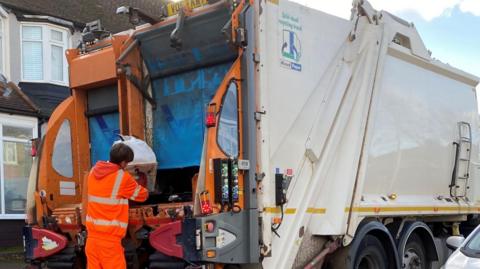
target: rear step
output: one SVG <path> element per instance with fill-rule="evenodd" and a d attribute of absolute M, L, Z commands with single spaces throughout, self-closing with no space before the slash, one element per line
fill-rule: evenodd
<path fill-rule="evenodd" d="M 186 262 L 180 259 L 173 257 L 168 256 L 163 254 L 159 252 L 155 252 L 154 254 L 150 255 L 149 259 L 150 261 L 149 269 L 183 269 L 187 266 Z"/>

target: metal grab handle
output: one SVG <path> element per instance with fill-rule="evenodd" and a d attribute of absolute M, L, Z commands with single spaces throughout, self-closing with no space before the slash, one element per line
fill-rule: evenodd
<path fill-rule="evenodd" d="M 454 197 L 452 190 L 453 187 L 456 186 L 456 180 L 458 164 L 458 159 L 460 151 L 460 146 L 458 142 L 453 142 L 453 144 L 456 148 L 455 153 L 454 165 L 452 173 L 451 183 L 449 187 L 450 187 L 450 196 L 453 197 Z"/>

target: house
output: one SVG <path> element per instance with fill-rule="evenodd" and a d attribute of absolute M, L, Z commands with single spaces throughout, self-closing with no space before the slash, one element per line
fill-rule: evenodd
<path fill-rule="evenodd" d="M 116 15 L 117 7 L 125 5 L 135 7 L 152 12 L 152 15 L 159 15 L 164 1 L 124 0 L 93 0 L 71 1 L 43 0 L 0 0 L 0 72 L 12 82 L 0 92 L 0 149 L 3 153 L 0 158 L 0 182 L 0 247 L 12 245 L 21 245 L 21 229 L 24 223 L 24 211 L 28 177 L 32 160 L 29 154 L 29 139 L 41 136 L 49 117 L 56 106 L 70 95 L 67 61 L 64 50 L 78 46 L 85 23 L 100 19 L 104 28 L 112 33 L 126 30 L 132 27 L 127 16 Z"/>
<path fill-rule="evenodd" d="M 31 151 L 31 139 L 37 137 L 38 133 L 38 124 L 39 110 L 27 96 L 12 82 L 8 82 L 4 76 L 0 74 L 0 152 L 1 150 L 0 159 L 2 173 L 0 175 L 1 179 L 0 190 L 1 197 L 0 206 L 0 246 L 18 245 L 19 241 L 19 225 L 23 222 L 29 173 L 32 162 Z"/>

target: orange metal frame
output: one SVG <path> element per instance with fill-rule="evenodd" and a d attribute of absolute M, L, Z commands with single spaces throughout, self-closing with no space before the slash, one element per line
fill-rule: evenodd
<path fill-rule="evenodd" d="M 118 84 L 119 108 L 121 119 L 120 125 L 122 134 L 132 135 L 144 139 L 144 129 L 143 125 L 144 117 L 143 98 L 135 86 L 128 81 L 123 74 L 118 74 L 116 62 L 129 36 L 113 36 L 110 41 L 101 48 L 87 54 L 80 54 L 80 50 L 74 49 L 68 50 L 66 54 L 70 69 L 70 80 L 72 91 L 72 96 L 68 98 L 57 107 L 51 116 L 46 129 L 46 133 L 43 144 L 42 157 L 40 163 L 36 195 L 36 204 L 46 206 L 37 206 L 37 222 L 42 223 L 42 215 L 49 214 L 56 208 L 68 206 L 79 205 L 82 201 L 83 179 L 90 169 L 89 130 L 86 114 L 87 100 L 87 91 L 106 85 Z M 61 126 L 65 119 L 69 121 L 71 129 L 72 159 L 73 167 L 73 177 L 69 178 L 61 175 L 53 168 L 51 155 L 52 156 L 56 137 Z M 141 67 L 138 49 L 130 54 L 125 60 L 131 65 L 135 75 L 139 74 Z M 69 196 L 60 194 L 60 181 L 75 182 L 75 195 Z M 46 190 L 46 197 L 40 197 L 40 191 Z"/>
<path fill-rule="evenodd" d="M 120 123 L 120 133 L 144 139 L 145 135 L 144 99 L 139 91 L 126 77 L 117 66 L 117 59 L 133 40 L 132 36 L 118 35 L 104 42 L 103 47 L 87 54 L 82 54 L 76 49 L 68 50 L 66 54 L 70 69 L 70 81 L 73 95 L 59 105 L 53 113 L 47 126 L 40 165 L 35 199 L 37 206 L 37 223 L 42 224 L 42 215 L 46 214 L 50 215 L 51 211 L 57 208 L 74 205 L 81 207 L 83 192 L 84 194 L 83 181 L 90 168 L 89 131 L 87 119 L 85 115 L 87 104 L 87 91 L 102 86 L 117 84 L 118 88 Z M 51 158 L 58 131 L 65 120 L 70 121 L 71 131 L 73 178 L 66 178 L 53 169 Z M 219 122 L 222 101 L 231 80 L 241 81 L 241 58 L 244 50 L 239 47 L 239 55 L 224 79 L 210 104 L 216 104 L 219 109 L 216 113 L 216 122 Z M 227 157 L 220 149 L 217 143 L 217 126 L 207 129 L 207 147 L 206 160 Z M 136 77 L 143 80 L 143 64 L 138 46 L 132 50 L 123 60 L 121 64 L 128 64 Z M 241 83 L 238 83 L 239 109 L 239 159 L 243 156 L 242 118 L 241 103 L 242 90 Z M 211 195 L 215 195 L 214 180 L 210 161 L 206 161 L 206 166 L 205 188 Z M 74 182 L 76 190 L 73 196 L 60 195 L 59 181 Z M 235 37 L 236 28 L 240 26 L 238 16 L 247 3 L 243 0 L 232 14 L 232 33 Z M 244 176 L 240 171 L 239 180 L 240 199 L 236 206 L 244 208 Z M 163 26 L 174 21 L 168 20 L 146 28 L 150 29 Z M 40 190 L 46 190 L 46 197 L 40 197 Z M 202 13 L 207 12 L 211 8 L 200 11 Z M 220 210 L 217 204 L 216 212 Z M 253 0 L 247 2 L 253 4 Z M 138 32 L 147 30 L 143 29 Z"/>
<path fill-rule="evenodd" d="M 205 157 L 207 161 L 205 163 L 206 167 L 205 184 L 206 191 L 211 195 L 210 200 L 215 196 L 215 187 L 213 169 L 213 162 L 208 161 L 218 158 L 225 158 L 227 157 L 219 147 L 217 140 L 218 124 L 216 126 L 208 129 L 207 134 L 207 151 Z M 225 94 L 231 81 L 241 82 L 242 78 L 241 73 L 241 61 L 243 54 L 243 48 L 238 48 L 238 57 L 225 77 L 210 104 L 221 108 L 216 113 L 216 122 L 218 123 L 222 106 L 222 101 Z M 241 103 L 242 90 L 241 83 L 237 83 L 238 95 L 238 121 L 239 143 L 239 159 L 243 159 L 243 135 L 242 128 L 243 124 L 242 101 Z M 236 8 L 232 14 L 232 37 L 236 38 L 236 30 L 240 25 L 239 16 L 241 12 L 247 4 L 253 5 L 254 0 L 243 0 Z M 234 205 L 242 209 L 244 208 L 244 179 L 245 177 L 242 171 L 239 171 L 238 179 L 239 181 L 239 201 Z M 215 205 L 214 212 L 216 213 L 222 210 L 220 203 Z"/>
<path fill-rule="evenodd" d="M 222 82 L 210 104 L 219 107 L 218 111 L 215 112 L 216 122 L 219 123 L 219 119 L 222 106 L 222 101 L 225 94 L 231 81 L 241 82 L 241 61 L 240 56 L 234 63 Z M 206 142 L 207 144 L 206 160 L 210 160 L 218 158 L 227 158 L 227 157 L 220 148 L 217 142 L 218 123 L 213 127 L 207 129 L 207 137 Z M 210 200 L 215 196 L 215 187 L 213 169 L 213 162 L 206 161 L 205 189 L 211 195 Z M 244 185 L 243 174 L 239 173 L 239 202 L 235 205 L 241 208 L 244 208 L 243 187 Z M 241 98 L 239 98 L 238 122 L 239 130 L 239 148 L 242 149 L 242 134 L 241 129 L 242 123 Z M 237 82 L 238 96 L 240 97 L 242 94 L 241 84 Z M 221 209 L 218 203 L 214 209 L 215 214 L 222 210 Z M 241 159 L 243 155 L 242 150 L 239 153 L 239 158 Z"/>

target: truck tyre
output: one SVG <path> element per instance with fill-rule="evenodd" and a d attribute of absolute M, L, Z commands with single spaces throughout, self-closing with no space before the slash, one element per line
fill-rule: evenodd
<path fill-rule="evenodd" d="M 362 239 L 355 258 L 354 269 L 380 269 L 389 268 L 388 263 L 387 255 L 382 244 L 379 239 L 372 235 L 368 234 Z"/>
<path fill-rule="evenodd" d="M 428 269 L 429 262 L 427 258 L 426 251 L 421 238 L 414 232 L 409 238 L 406 245 L 405 244 L 405 249 L 403 255 L 403 268 L 410 269 Z"/>

